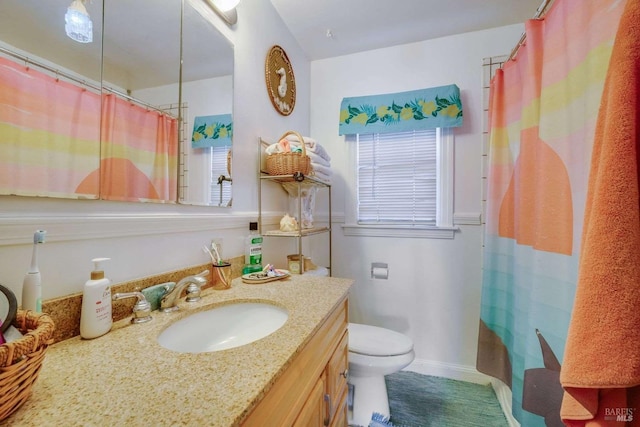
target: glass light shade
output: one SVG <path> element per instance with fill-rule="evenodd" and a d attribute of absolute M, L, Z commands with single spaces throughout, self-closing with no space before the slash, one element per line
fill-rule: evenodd
<path fill-rule="evenodd" d="M 213 0 L 213 2 L 217 8 L 224 12 L 227 12 L 235 8 L 240 2 L 240 0 Z"/>
<path fill-rule="evenodd" d="M 86 9 L 82 1 L 80 0 L 74 0 L 68 8 L 65 17 L 65 30 L 67 35 L 74 40 L 81 43 L 91 43 L 93 40 L 92 22 Z"/>

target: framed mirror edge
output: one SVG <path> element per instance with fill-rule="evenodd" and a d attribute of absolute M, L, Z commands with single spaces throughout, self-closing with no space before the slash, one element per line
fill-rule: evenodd
<path fill-rule="evenodd" d="M 204 0 L 174 0 L 174 5 L 180 5 L 181 13 L 180 20 L 183 16 L 187 19 L 193 18 L 197 15 L 202 22 L 195 25 L 188 23 L 182 22 L 180 26 L 184 27 L 185 31 L 198 30 L 206 30 L 207 32 L 200 35 L 196 34 L 188 37 L 197 41 L 188 43 L 191 48 L 186 48 L 184 53 L 180 48 L 180 57 L 179 61 L 185 60 L 185 67 L 184 74 L 180 73 L 180 77 L 177 81 L 177 85 L 182 89 L 183 85 L 191 83 L 188 67 L 192 66 L 196 69 L 196 75 L 204 69 L 206 72 L 206 67 L 195 63 L 188 58 L 181 56 L 187 54 L 189 49 L 197 53 L 200 52 L 199 57 L 210 57 L 218 60 L 216 62 L 229 62 L 230 69 L 226 79 L 229 83 L 228 94 L 224 97 L 229 99 L 229 105 L 224 110 L 225 113 L 229 113 L 233 118 L 233 87 L 234 75 L 233 66 L 235 61 L 235 57 L 233 42 L 217 24 L 213 17 L 199 11 L 202 5 L 204 11 L 211 12 Z M 223 207 L 230 206 L 231 195 L 228 202 L 224 203 L 212 201 L 214 192 L 211 188 L 217 189 L 218 179 L 223 174 L 216 174 L 207 168 L 207 185 L 210 189 L 207 197 L 195 199 L 188 197 L 180 197 L 176 195 L 173 201 L 163 201 L 157 204 L 171 204 L 218 207 Z M 21 193 L 13 192 L 9 190 L 1 194 L 8 196 L 30 197 L 60 199 L 106 200 L 100 196 L 92 197 L 77 196 L 75 193 L 70 197 L 66 195 L 34 193 Z M 94 9 L 88 9 L 94 19 L 94 31 L 99 31 L 106 27 L 105 33 L 109 32 L 108 20 L 105 24 L 105 19 L 108 18 L 107 12 L 101 17 L 102 11 L 98 12 L 97 9 L 104 10 L 103 1 L 99 1 L 99 7 L 96 7 L 94 1 Z M 105 62 L 100 59 L 100 65 L 96 65 L 102 70 L 100 84 L 107 84 L 112 86 L 108 75 L 104 73 Z M 222 49 L 226 49 L 226 54 L 220 54 L 202 55 L 203 50 L 206 46 L 206 52 L 219 52 L 220 50 L 211 49 L 214 44 L 220 44 Z M 232 177 L 230 173 L 224 173 L 226 179 L 222 180 L 221 184 L 231 187 Z M 136 92 L 136 90 L 128 90 L 126 86 L 116 85 L 112 85 L 117 89 L 122 87 L 122 93 L 129 95 Z M 94 41 L 101 43 L 103 38 L 107 41 L 108 34 L 100 34 L 94 35 Z M 194 116 L 201 114 L 196 108 L 191 108 L 191 123 L 187 122 L 186 126 L 192 125 Z M 186 127 L 185 132 L 185 136 L 188 141 L 192 135 L 192 129 Z M 179 104 L 184 100 L 191 105 L 195 104 L 185 97 L 183 99 L 178 96 L 177 98 Z M 64 1 L 56 0 L 56 5 L 64 3 L 65 9 L 68 5 L 69 1 L 63 0 Z M 232 158 L 232 135 L 229 141 L 229 154 Z M 183 34 L 180 32 L 180 46 L 187 43 L 183 38 Z M 157 2 L 151 1 L 159 7 L 164 7 L 164 2 Z M 219 113 L 214 109 L 204 112 L 202 114 Z M 73 46 L 75 42 L 65 39 L 65 41 Z M 209 161 L 204 165 L 211 165 L 211 156 L 209 156 Z M 10 7 L 11 3 L 2 7 L 7 9 Z M 133 202 L 145 202 L 144 198 Z M 175 181 L 177 188 L 179 179 L 177 177 Z M 107 7 L 110 0 L 104 0 Z M 111 20 L 111 28 L 113 28 L 113 17 Z M 104 58 L 105 51 L 99 57 Z M 191 180 L 193 184 L 195 179 L 200 179 L 197 177 Z M 226 162 L 226 152 L 223 160 Z M 185 15 L 185 10 L 190 11 Z M 219 60 L 224 56 L 224 61 Z M 130 201 L 128 200 L 117 200 L 120 201 Z M 87 3 L 89 8 L 91 4 Z M 65 68 L 62 64 L 60 67 Z M 144 102 L 142 98 L 138 98 Z M 111 4 L 118 4 L 114 2 Z"/>

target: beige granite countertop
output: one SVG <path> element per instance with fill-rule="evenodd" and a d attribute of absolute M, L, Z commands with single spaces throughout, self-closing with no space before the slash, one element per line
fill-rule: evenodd
<path fill-rule="evenodd" d="M 201 301 L 194 303 L 180 302 L 181 310 L 173 313 L 152 312 L 153 321 L 142 324 L 130 324 L 127 319 L 115 323 L 110 333 L 92 340 L 83 340 L 78 337 L 59 342 L 49 348 L 38 379 L 33 387 L 33 394 L 21 408 L 2 422 L 0 426 L 212 426 L 221 427 L 238 425 L 308 341 L 328 314 L 347 294 L 353 280 L 327 277 L 295 276 L 261 285 L 248 285 L 235 278 L 231 289 L 222 291 L 205 290 Z M 285 307 L 290 315 L 285 324 L 273 334 L 248 345 L 216 352 L 195 354 L 179 353 L 164 349 L 155 339 L 169 324 L 194 312 L 237 301 L 262 301 Z"/>

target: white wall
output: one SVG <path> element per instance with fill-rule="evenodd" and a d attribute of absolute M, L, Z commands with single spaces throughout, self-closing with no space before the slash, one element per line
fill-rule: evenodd
<path fill-rule="evenodd" d="M 334 275 L 355 278 L 350 314 L 353 321 L 386 327 L 408 334 L 414 341 L 417 360 L 429 364 L 447 364 L 468 367 L 475 367 L 477 333 L 481 288 L 481 225 L 461 225 L 453 240 L 441 239 L 362 237 L 345 236 L 339 224 L 334 227 Z M 482 58 L 508 54 L 518 41 L 523 31 L 523 25 L 510 26 L 311 62 L 311 134 L 323 144 L 331 154 L 335 177 L 334 215 L 344 219 L 347 204 L 355 204 L 354 195 L 347 192 L 344 183 L 349 178 L 351 165 L 343 137 L 338 136 L 339 107 L 343 97 L 398 92 L 451 84 L 459 85 L 464 109 L 464 126 L 455 130 L 455 215 L 459 224 L 473 222 L 465 218 L 479 218 L 481 210 L 482 79 Z M 389 280 L 371 280 L 369 267 L 372 262 L 389 263 Z"/>
<path fill-rule="evenodd" d="M 47 299 L 80 291 L 92 267 L 91 258 L 101 256 L 113 258 L 106 267 L 108 277 L 119 282 L 207 262 L 207 257 L 199 248 L 216 235 L 224 238 L 224 257 L 240 256 L 243 252 L 242 239 L 248 232 L 248 221 L 257 219 L 257 142 L 259 136 L 278 138 L 285 130 L 293 128 L 305 133 L 309 131 L 309 107 L 310 63 L 288 31 L 268 0 L 244 0 L 238 8 L 238 24 L 230 29 L 202 2 L 198 2 L 201 9 L 235 46 L 234 99 L 234 206 L 230 209 L 183 206 L 0 196 L 0 283 L 12 289 L 20 300 L 22 279 L 29 265 L 34 230 L 42 228 L 48 231 L 46 244 L 40 246 L 39 264 L 43 279 L 43 298 Z M 269 48 L 277 43 L 286 50 L 295 72 L 298 95 L 295 111 L 288 117 L 281 116 L 273 108 L 267 96 L 264 79 L 264 60 Z"/>

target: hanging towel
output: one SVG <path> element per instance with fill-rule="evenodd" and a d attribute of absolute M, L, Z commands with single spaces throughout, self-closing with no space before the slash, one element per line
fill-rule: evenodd
<path fill-rule="evenodd" d="M 565 391 L 560 415 L 567 426 L 640 426 L 640 140 L 640 1 L 628 0 L 618 28 L 604 88 L 595 133 L 583 230 L 577 289 L 560 378 Z"/>

